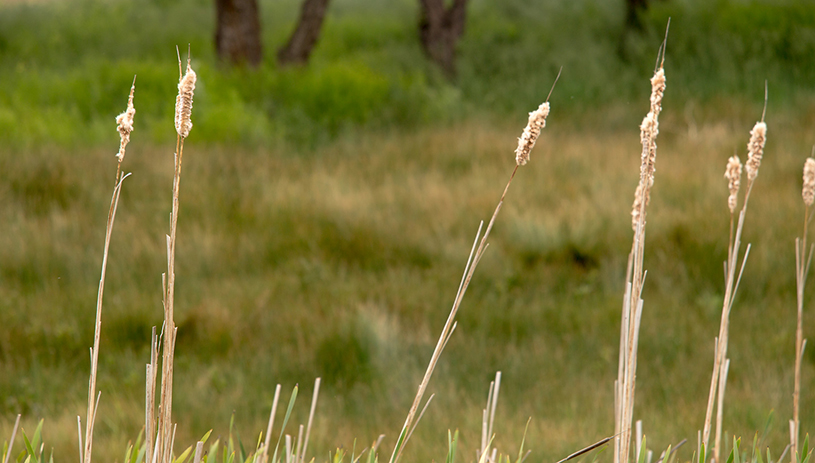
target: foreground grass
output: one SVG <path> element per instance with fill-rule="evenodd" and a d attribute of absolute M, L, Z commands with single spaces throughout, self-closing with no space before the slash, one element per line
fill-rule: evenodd
<path fill-rule="evenodd" d="M 385 448 L 390 448 L 450 304 L 478 220 L 489 215 L 512 159 L 513 142 L 525 118 L 514 120 L 471 120 L 439 128 L 350 134 L 312 150 L 283 145 L 261 149 L 189 144 L 179 236 L 176 301 L 178 327 L 175 412 L 181 444 L 191 442 L 210 428 L 223 435 L 233 410 L 244 444 L 251 447 L 267 418 L 275 383 L 300 384 L 306 396 L 316 375 L 325 380 L 310 448 L 319 456 L 338 446 L 364 445 L 386 432 Z M 446 454 L 446 429 L 460 428 L 465 453 L 478 445 L 480 414 L 489 381 L 498 369 L 504 374 L 497 420 L 497 448 L 515 452 L 528 417 L 533 416 L 527 441 L 535 459 L 554 459 L 612 432 L 612 382 L 616 372 L 619 302 L 630 235 L 629 208 L 639 162 L 637 133 L 616 128 L 636 119 L 627 109 L 612 110 L 617 122 L 598 123 L 591 132 L 552 120 L 529 165 L 519 174 L 458 319 L 459 324 L 430 387 L 437 395 L 409 450 L 411 459 L 426 461 Z M 1 435 L 9 435 L 15 413 L 24 412 L 26 429 L 45 416 L 45 440 L 63 460 L 75 454 L 75 416 L 84 409 L 98 260 L 112 158 L 110 150 L 42 149 L 29 152 L 0 151 L 2 220 L 7 230 L 0 242 L 0 359 Z M 663 113 L 658 181 L 650 204 L 645 315 L 642 323 L 636 411 L 654 449 L 694 436 L 702 423 L 721 298 L 721 262 L 726 256 L 726 187 L 721 177 L 726 157 L 742 148 L 758 108 L 745 108 L 741 117 L 718 120 L 695 108 Z M 800 224 L 800 167 L 809 150 L 811 121 L 769 112 L 770 136 L 744 239 L 755 244 L 732 319 L 726 429 L 746 437 L 759 429 L 772 408 L 778 416 L 770 444 L 783 449 L 790 410 L 795 327 L 793 242 Z M 161 321 L 160 283 L 172 153 L 134 140 L 125 167 L 134 173 L 124 190 L 111 251 L 98 387 L 103 392 L 95 441 L 97 458 L 116 461 L 143 423 L 143 378 L 150 327 Z M 804 358 L 802 430 L 810 430 L 815 420 L 805 411 L 815 396 L 811 352 Z M 297 411 L 296 421 L 305 422 L 306 402 Z M 601 121 L 608 113 L 586 116 Z"/>

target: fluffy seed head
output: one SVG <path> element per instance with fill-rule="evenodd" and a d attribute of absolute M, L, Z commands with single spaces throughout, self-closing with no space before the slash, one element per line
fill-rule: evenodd
<path fill-rule="evenodd" d="M 193 71 L 188 61 L 186 72 L 178 85 L 179 92 L 176 100 L 175 115 L 175 127 L 180 137 L 185 138 L 188 136 L 193 124 L 191 121 L 191 113 L 193 102 L 193 97 L 197 74 Z"/>
<path fill-rule="evenodd" d="M 803 173 L 803 182 L 802 197 L 807 207 L 812 206 L 815 201 L 815 160 L 810 156 L 805 163 Z"/>
<path fill-rule="evenodd" d="M 528 124 L 525 128 L 519 140 L 518 146 L 515 152 L 517 165 L 525 165 L 529 160 L 531 151 L 534 146 L 539 135 L 540 135 L 541 129 L 545 127 L 546 119 L 550 110 L 550 105 L 548 101 L 541 104 L 538 109 L 529 114 Z"/>
<path fill-rule="evenodd" d="M 643 209 L 643 200 L 646 208 L 650 202 L 650 188 L 643 188 L 643 183 L 641 182 L 637 187 L 635 191 L 635 198 L 632 206 L 632 210 L 631 214 L 632 218 L 632 229 L 636 232 L 638 223 L 641 217 L 641 212 Z"/>
<path fill-rule="evenodd" d="M 661 103 L 666 86 L 666 80 L 664 68 L 660 68 L 651 79 L 652 91 L 650 99 L 651 105 L 651 111 L 658 115 L 661 110 Z"/>
<path fill-rule="evenodd" d="M 728 204 L 731 214 L 734 214 L 737 204 L 737 198 L 739 189 L 742 170 L 742 164 L 738 156 L 735 155 L 729 158 L 726 168 L 726 171 L 724 176 L 728 181 L 729 195 Z"/>
<path fill-rule="evenodd" d="M 751 136 L 748 145 L 748 158 L 745 169 L 747 171 L 748 181 L 751 182 L 757 177 L 763 155 L 763 151 L 765 144 L 767 127 L 764 122 L 757 122 L 750 133 Z"/>
<path fill-rule="evenodd" d="M 120 134 L 120 148 L 116 156 L 121 163 L 125 155 L 125 149 L 130 139 L 130 134 L 133 130 L 134 115 L 136 111 L 133 105 L 133 101 L 135 88 L 135 79 L 129 95 L 128 103 L 126 111 L 120 114 L 116 117 L 117 129 Z"/>

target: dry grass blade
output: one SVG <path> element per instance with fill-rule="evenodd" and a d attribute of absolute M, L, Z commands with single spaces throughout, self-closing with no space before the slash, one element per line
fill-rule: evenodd
<path fill-rule="evenodd" d="M 557 463 L 564 463 L 575 458 L 585 454 L 600 447 L 604 445 L 616 437 L 618 437 L 616 435 L 610 436 L 603 439 L 582 449 L 577 451 L 558 461 Z"/>
<path fill-rule="evenodd" d="M 317 377 L 315 381 L 313 396 L 308 420 L 304 440 L 303 451 L 301 457 L 301 462 L 305 461 L 305 455 L 308 447 L 308 443 L 313 420 L 320 388 L 321 378 Z"/>
<path fill-rule="evenodd" d="M 13 445 L 22 414 L 18 414 L 15 421 L 9 442 L 9 446 L 4 459 L 3 463 L 8 463 L 10 459 Z M 81 440 L 80 442 L 80 457 L 81 455 Z M 81 430 L 81 424 L 80 427 Z"/>
<path fill-rule="evenodd" d="M 266 431 L 266 435 L 264 444 L 263 449 L 261 463 L 268 463 L 268 452 L 271 440 L 271 435 L 272 431 L 278 403 L 281 391 L 281 385 L 277 383 L 275 390 L 272 406 L 268 423 Z"/>

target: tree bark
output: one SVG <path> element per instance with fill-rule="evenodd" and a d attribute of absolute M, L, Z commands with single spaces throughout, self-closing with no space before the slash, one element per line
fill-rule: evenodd
<path fill-rule="evenodd" d="M 449 77 L 454 77 L 456 73 L 455 58 L 455 52 L 458 41 L 463 34 L 465 25 L 467 0 L 453 0 L 452 5 L 446 8 L 443 0 L 420 0 L 421 12 L 419 27 L 419 34 L 423 50 L 433 62 L 440 66 Z"/>
<path fill-rule="evenodd" d="M 299 20 L 295 30 L 286 45 L 279 50 L 277 55 L 278 61 L 281 65 L 294 64 L 303 64 L 307 63 L 310 55 L 319 38 L 326 11 L 328 6 L 329 0 L 304 0 Z"/>
<path fill-rule="evenodd" d="M 221 59 L 237 65 L 246 63 L 253 67 L 259 65 L 262 59 L 262 49 L 260 33 L 260 26 L 258 0 L 216 0 L 216 19 L 217 23 L 215 39 L 217 56 Z"/>

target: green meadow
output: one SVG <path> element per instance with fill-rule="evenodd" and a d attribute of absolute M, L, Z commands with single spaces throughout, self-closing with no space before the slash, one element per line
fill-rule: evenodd
<path fill-rule="evenodd" d="M 249 451 L 266 428 L 276 383 L 283 386 L 283 405 L 296 383 L 301 389 L 287 433 L 306 421 L 314 378 L 323 378 L 307 459 L 323 462 L 338 448 L 360 450 L 384 434 L 379 461 L 388 459 L 455 296 L 478 224 L 489 219 L 515 164 L 513 153 L 530 112 L 544 101 L 561 66 L 549 119 L 527 165 L 519 168 L 457 318 L 458 324 L 429 385 L 434 398 L 402 456 L 407 461 L 442 461 L 447 454 L 447 431 L 460 430 L 458 461 L 475 461 L 490 380 L 503 372 L 493 442 L 502 454 L 516 455 L 530 417 L 524 447 L 532 450 L 529 461 L 555 461 L 614 432 L 613 384 L 617 374 L 621 308 L 632 233 L 630 212 L 640 166 L 639 124 L 646 111 L 657 52 L 670 16 L 665 65 L 667 79 L 645 249 L 645 283 L 635 413 L 655 454 L 687 438 L 679 459 L 690 461 L 704 417 L 722 306 L 730 220 L 724 167 L 730 155 L 745 157 L 750 128 L 761 118 L 767 81 L 767 145 L 748 209 L 743 241 L 753 244 L 731 316 L 730 367 L 724 413 L 725 442 L 737 435 L 749 442 L 773 414 L 766 441 L 777 458 L 789 441 L 796 331 L 795 238 L 803 234 L 802 167 L 815 142 L 815 5 L 802 1 L 656 0 L 642 17 L 642 30 L 625 32 L 622 1 L 472 0 L 458 54 L 458 77 L 451 81 L 423 57 L 417 35 L 418 1 L 332 0 L 320 41 L 307 67 L 280 69 L 273 57 L 295 25 L 300 1 L 260 0 L 265 62 L 256 70 L 227 68 L 214 56 L 214 3 L 208 0 L 0 1 L 0 441 L 9 439 L 17 413 L 29 438 L 42 418 L 45 453 L 60 463 L 78 458 L 76 416 L 86 411 L 96 296 L 118 144 L 115 116 L 124 110 L 135 74 L 135 128 L 122 168 L 133 173 L 124 182 L 111 244 L 102 323 L 94 458 L 122 462 L 127 442 L 136 438 L 144 424 L 145 364 L 149 362 L 151 328 L 163 322 L 161 276 L 166 266 L 175 136 L 172 116 L 179 77 L 175 47 L 190 48 L 198 77 L 190 136 L 185 143 L 176 257 L 175 452 L 180 452 L 209 430 L 225 438 L 234 414 L 234 432 Z M 801 403 L 801 434 L 815 430 L 815 348 L 804 352 Z M 804 304 L 804 337 L 815 337 L 812 284 Z M 24 450 L 18 433 L 12 459 Z M 608 449 L 597 458 L 611 462 Z"/>

